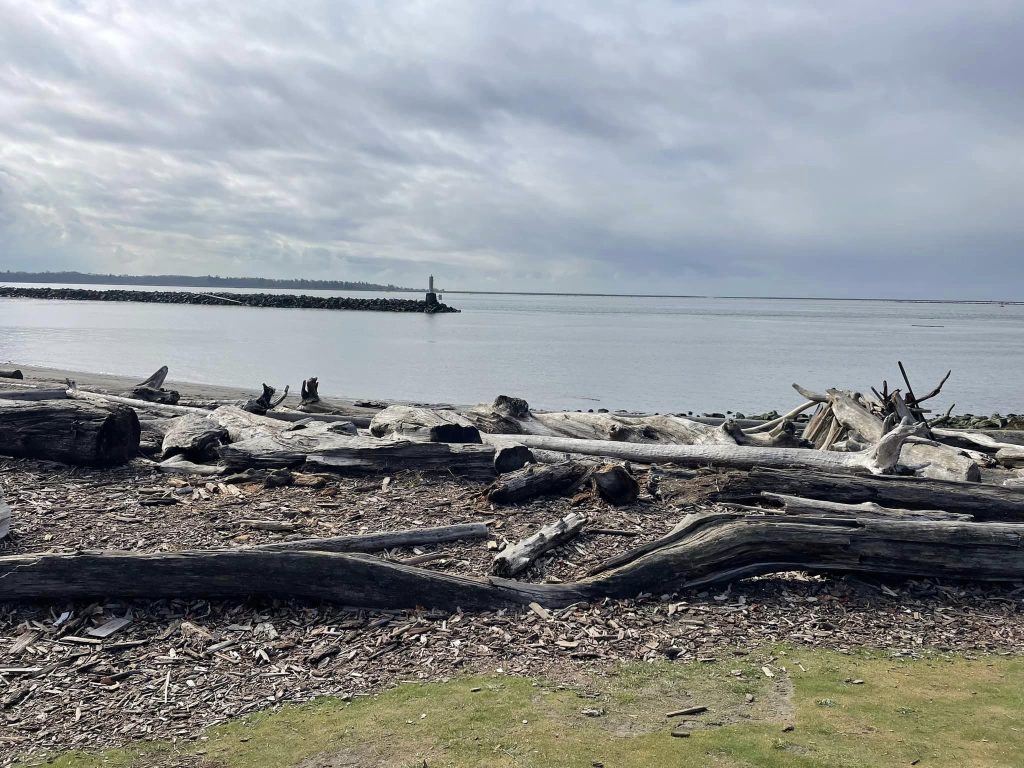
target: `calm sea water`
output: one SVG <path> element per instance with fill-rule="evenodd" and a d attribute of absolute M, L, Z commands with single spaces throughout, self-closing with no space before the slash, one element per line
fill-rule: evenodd
<path fill-rule="evenodd" d="M 162 364 L 170 366 L 170 380 L 257 387 L 262 382 L 296 390 L 303 377 L 320 376 L 322 394 L 454 403 L 486 402 L 499 393 L 521 396 L 537 407 L 626 409 L 652 411 L 739 411 L 749 413 L 798 404 L 791 382 L 822 390 L 832 385 L 864 390 L 886 378 L 893 387 L 899 381 L 898 358 L 906 365 L 918 394 L 931 388 L 950 367 L 954 373 L 936 407 L 956 403 L 958 413 L 1024 412 L 1024 306 L 836 301 L 449 295 L 444 300 L 464 311 L 457 315 L 442 315 L 0 299 L 0 361 L 145 377 Z"/>

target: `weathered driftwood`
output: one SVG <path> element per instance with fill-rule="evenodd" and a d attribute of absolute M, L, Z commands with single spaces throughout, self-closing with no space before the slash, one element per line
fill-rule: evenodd
<path fill-rule="evenodd" d="M 517 504 L 542 495 L 560 495 L 578 487 L 594 466 L 594 464 L 575 461 L 568 461 L 557 464 L 530 464 L 519 470 L 502 475 L 482 493 L 488 501 L 497 504 Z"/>
<path fill-rule="evenodd" d="M 382 608 L 434 607 L 489 610 L 532 602 L 555 608 L 579 601 L 635 596 L 643 592 L 665 593 L 731 582 L 745 577 L 792 570 L 984 581 L 1019 581 L 1024 579 L 1024 541 L 1020 525 L 950 521 L 906 521 L 776 516 L 716 513 L 693 518 L 684 537 L 615 569 L 572 584 L 532 584 L 493 578 L 486 581 L 448 575 L 355 554 L 302 551 L 266 551 L 254 549 L 151 554 L 102 552 L 48 553 L 0 557 L 0 600 L 112 598 L 232 598 L 255 596 L 331 601 L 354 606 Z"/>
<path fill-rule="evenodd" d="M 534 453 L 524 446 L 516 444 L 511 444 L 496 448 L 494 455 L 494 469 L 498 475 L 518 470 L 535 460 Z"/>
<path fill-rule="evenodd" d="M 1009 446 L 998 449 L 995 458 L 1002 465 L 1006 467 L 1013 468 L 1024 466 L 1024 446 Z"/>
<path fill-rule="evenodd" d="M 980 480 L 980 469 L 974 460 L 955 448 L 938 444 L 908 441 L 901 451 L 900 464 L 914 469 L 917 474 L 929 478 L 976 482 Z M 876 443 L 886 431 L 883 421 L 855 399 L 854 394 L 830 388 L 825 397 L 837 422 L 851 432 L 862 442 Z M 809 399 L 819 399 L 823 397 L 794 384 L 799 392 Z M 827 447 L 833 440 L 827 438 L 823 447 Z M 905 421 L 912 420 L 906 416 Z"/>
<path fill-rule="evenodd" d="M 320 469 L 335 472 L 392 472 L 404 470 L 423 471 L 443 471 L 470 478 L 488 480 L 495 476 L 494 462 L 495 448 L 489 445 L 432 443 L 417 441 L 353 437 L 344 444 L 325 451 L 308 455 L 305 463 L 313 470 Z"/>
<path fill-rule="evenodd" d="M 9 506 L 4 500 L 2 494 L 0 494 L 0 540 L 2 540 L 9 536 L 11 525 L 11 510 Z"/>
<path fill-rule="evenodd" d="M 737 472 L 719 473 L 708 479 L 707 499 L 711 501 L 734 502 L 756 502 L 764 491 L 816 499 L 847 503 L 875 502 L 883 506 L 916 509 L 941 509 L 951 512 L 969 514 L 979 521 L 1024 522 L 1024 491 L 985 484 L 964 483 L 905 476 L 871 476 L 761 468 L 756 468 L 747 473 Z M 667 502 L 677 497 L 688 498 L 693 494 L 692 477 L 688 472 L 674 481 L 672 469 L 661 468 L 657 490 Z"/>
<path fill-rule="evenodd" d="M 336 424 L 315 421 L 298 429 L 287 429 L 276 426 L 269 428 L 265 425 L 243 425 L 236 414 L 219 409 L 213 413 L 216 421 L 226 428 L 232 439 L 232 443 L 218 448 L 218 454 L 227 466 L 234 469 L 250 467 L 273 468 L 286 468 L 303 464 L 309 455 L 330 453 L 336 450 L 345 451 L 354 447 L 369 448 L 380 441 L 352 436 L 351 425 L 346 423 Z"/>
<path fill-rule="evenodd" d="M 524 571 L 542 555 L 554 548 L 567 542 L 578 535 L 588 521 L 586 516 L 573 511 L 564 517 L 543 527 L 534 534 L 518 542 L 509 545 L 495 556 L 491 571 L 498 576 L 510 577 Z"/>
<path fill-rule="evenodd" d="M 860 452 L 843 453 L 786 448 L 760 448 L 732 445 L 657 445 L 526 435 L 517 436 L 516 441 L 531 448 L 597 456 L 641 463 L 670 463 L 688 466 L 714 465 L 747 469 L 755 467 L 797 467 L 825 471 L 867 472 L 874 474 L 890 474 L 897 465 L 900 449 L 906 438 L 922 429 L 924 425 L 902 424 L 884 436 L 873 448 Z M 502 437 L 484 436 L 485 442 L 502 445 Z"/>
<path fill-rule="evenodd" d="M 318 392 L 318 377 L 311 377 L 302 381 L 300 392 L 300 408 L 305 407 L 309 407 L 314 405 L 320 403 L 320 398 Z"/>
<path fill-rule="evenodd" d="M 1024 431 L 1018 430 L 993 430 L 971 429 L 967 430 L 950 428 L 932 427 L 931 432 L 937 439 L 969 442 L 977 446 L 991 450 L 997 450 L 1004 447 L 1019 446 L 1024 446 Z"/>
<path fill-rule="evenodd" d="M 265 414 L 282 403 L 288 395 L 289 387 L 286 385 L 281 397 L 276 401 L 273 399 L 276 392 L 276 389 L 264 383 L 262 385 L 263 390 L 261 396 L 246 401 L 241 407 L 245 411 L 261 415 Z"/>
<path fill-rule="evenodd" d="M 486 524 L 477 522 L 436 527 L 420 528 L 397 531 L 321 538 L 300 539 L 259 545 L 253 548 L 265 551 L 311 551 L 334 552 L 375 552 L 400 547 L 422 546 L 457 541 L 480 540 L 488 537 L 489 531 Z"/>
<path fill-rule="evenodd" d="M 465 416 L 483 432 L 491 434 L 535 435 L 648 444 L 700 445 L 706 444 L 780 446 L 800 447 L 801 441 L 795 437 L 793 428 L 746 433 L 735 422 L 727 421 L 716 427 L 683 417 L 663 415 L 635 416 L 607 413 L 559 412 L 531 412 L 525 400 L 501 396 L 491 405 L 475 406 L 465 411 Z"/>
<path fill-rule="evenodd" d="M 178 402 L 180 395 L 177 391 L 163 389 L 163 385 L 168 373 L 168 366 L 163 366 L 146 380 L 136 385 L 122 396 L 143 401 L 173 405 Z"/>
<path fill-rule="evenodd" d="M 639 495 L 639 483 L 626 467 L 620 464 L 606 463 L 596 467 L 590 472 L 587 480 L 592 486 L 601 498 L 613 505 L 622 505 L 634 503 Z"/>
<path fill-rule="evenodd" d="M 48 401 L 0 401 L 0 455 L 41 459 L 77 465 L 107 467 L 125 463 L 139 455 L 140 427 L 137 416 L 131 409 L 118 406 L 108 407 L 88 403 L 65 400 Z"/>
<path fill-rule="evenodd" d="M 163 437 L 161 447 L 161 455 L 163 459 L 179 454 L 191 461 L 201 462 L 215 459 L 219 448 L 227 443 L 229 439 L 228 429 L 207 415 L 189 414 L 172 420 Z"/>
<path fill-rule="evenodd" d="M 166 473 L 207 476 L 216 476 L 224 474 L 227 470 L 225 466 L 217 464 L 200 464 L 190 461 L 178 454 L 158 463 L 154 463 L 155 468 L 162 472 Z"/>
<path fill-rule="evenodd" d="M 0 378 L 5 378 L 21 380 L 24 379 L 23 372 L 19 369 L 12 370 L 0 370 Z"/>
<path fill-rule="evenodd" d="M 884 507 L 870 501 L 852 504 L 824 500 L 810 499 L 791 495 L 774 493 L 765 491 L 761 495 L 764 499 L 781 504 L 786 515 L 814 515 L 824 517 L 831 515 L 859 518 L 878 518 L 932 520 L 952 520 L 969 521 L 974 519 L 971 514 L 953 513 L 941 510 L 924 510 Z"/>
<path fill-rule="evenodd" d="M 373 416 L 369 427 L 371 434 L 377 437 L 393 436 L 424 440 L 431 442 L 458 443 L 481 443 L 480 431 L 464 416 L 453 410 L 433 409 L 400 405 L 392 405 Z"/>
<path fill-rule="evenodd" d="M 56 389 L 48 388 L 44 389 L 30 388 L 26 385 L 25 389 L 5 389 L 0 392 L 0 400 L 23 400 L 27 401 L 50 400 L 57 400 L 66 398 L 66 394 L 65 389 Z"/>

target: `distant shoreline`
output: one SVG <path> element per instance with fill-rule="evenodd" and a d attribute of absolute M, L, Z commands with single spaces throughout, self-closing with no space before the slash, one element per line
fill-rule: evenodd
<path fill-rule="evenodd" d="M 425 292 L 427 288 L 412 288 L 361 282 L 303 279 L 167 275 L 106 275 L 76 272 L 0 272 L 0 283 L 37 284 L 148 286 L 170 288 L 263 288 L 401 293 Z M 1024 300 L 974 299 L 932 299 L 808 296 L 775 296 L 619 293 L 538 291 L 495 291 L 444 289 L 438 288 L 437 293 L 467 295 L 614 298 L 697 299 L 796 301 L 871 302 L 926 304 L 996 305 L 1024 305 Z"/>

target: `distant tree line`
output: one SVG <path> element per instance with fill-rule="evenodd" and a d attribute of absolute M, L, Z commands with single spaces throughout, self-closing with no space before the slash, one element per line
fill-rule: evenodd
<path fill-rule="evenodd" d="M 401 287 L 390 284 L 385 285 L 359 281 L 296 279 L 274 279 L 250 277 L 193 276 L 179 275 L 123 275 L 83 273 L 75 271 L 57 271 L 39 272 L 5 271 L 0 273 L 0 282 L 23 283 L 97 284 L 114 285 L 138 285 L 219 288 L 227 287 L 238 288 L 270 288 L 324 290 L 383 291 L 418 291 L 423 289 Z"/>

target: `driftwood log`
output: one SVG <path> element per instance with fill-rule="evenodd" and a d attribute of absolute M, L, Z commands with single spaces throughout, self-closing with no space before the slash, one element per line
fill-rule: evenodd
<path fill-rule="evenodd" d="M 464 416 L 453 410 L 432 409 L 400 405 L 392 405 L 373 416 L 369 429 L 372 435 L 379 437 L 403 437 L 433 442 L 456 443 L 481 443 L 480 430 Z"/>
<path fill-rule="evenodd" d="M 707 489 L 706 497 L 708 501 L 754 503 L 766 492 L 853 504 L 871 502 L 887 507 L 899 507 L 913 509 L 941 509 L 945 511 L 971 515 L 978 521 L 1024 522 L 1024 490 L 985 484 L 965 483 L 904 476 L 871 476 L 759 468 L 746 472 L 728 472 L 709 475 L 701 485 Z M 689 498 L 693 492 L 693 475 L 689 472 L 677 477 L 671 469 L 661 468 L 659 472 L 658 494 L 667 501 Z"/>
<path fill-rule="evenodd" d="M 0 600 L 111 598 L 232 598 L 255 596 L 325 600 L 355 606 L 382 608 L 434 607 L 490 610 L 533 602 L 554 608 L 580 601 L 634 596 L 643 592 L 664 593 L 731 582 L 744 577 L 793 570 L 985 581 L 1019 581 L 1024 579 L 1024 542 L 1021 525 L 951 521 L 816 518 L 717 513 L 693 517 L 683 537 L 617 568 L 578 582 L 561 584 L 532 584 L 498 579 L 480 580 L 444 574 L 364 556 L 344 553 L 243 550 L 169 553 L 49 553 L 0 557 Z"/>
<path fill-rule="evenodd" d="M 530 464 L 516 471 L 504 474 L 484 490 L 483 494 L 489 502 L 503 505 L 520 503 L 543 495 L 560 495 L 578 487 L 593 468 L 594 464 L 575 461 L 566 461 L 556 464 Z"/>
<path fill-rule="evenodd" d="M 874 447 L 864 451 L 846 453 L 786 448 L 761 448 L 733 445 L 657 445 L 526 435 L 517 435 L 514 441 L 530 448 L 588 455 L 641 463 L 669 463 L 687 466 L 713 465 L 747 469 L 758 467 L 796 467 L 821 471 L 864 472 L 875 474 L 890 474 L 896 469 L 903 441 L 925 427 L 919 424 L 903 423 L 883 436 Z M 500 445 L 509 438 L 488 435 L 483 438 L 490 444 Z"/>
<path fill-rule="evenodd" d="M 552 549 L 569 541 L 580 533 L 588 521 L 587 517 L 579 513 L 573 512 L 564 517 L 543 527 L 533 535 L 505 547 L 494 559 L 491 571 L 497 576 L 511 577 L 528 569 L 539 557 Z"/>
<path fill-rule="evenodd" d="M 334 447 L 326 451 L 311 454 L 306 457 L 306 465 L 312 469 L 346 473 L 412 471 L 443 471 L 474 479 L 489 480 L 494 478 L 495 448 L 487 445 L 435 443 L 416 441 L 352 437 L 342 446 Z"/>
<path fill-rule="evenodd" d="M 24 378 L 23 372 L 19 369 L 15 369 L 13 370 L 0 370 L 0 378 L 7 378 L 12 379 L 23 380 Z"/>
<path fill-rule="evenodd" d="M 82 466 L 109 467 L 125 463 L 139 455 L 140 427 L 135 411 L 121 406 L 108 407 L 82 402 L 63 400 L 33 401 L 6 401 L 0 401 L 0 455 L 40 459 Z"/>
<path fill-rule="evenodd" d="M 124 392 L 123 396 L 148 402 L 176 405 L 180 398 L 178 391 L 162 389 L 169 370 L 165 364 L 146 380 L 134 386 L 131 390 Z"/>
<path fill-rule="evenodd" d="M 774 493 L 765 491 L 761 495 L 765 500 L 782 504 L 784 515 L 811 515 L 825 517 L 832 515 L 857 518 L 874 518 L 972 521 L 974 517 L 967 514 L 946 512 L 942 510 L 923 510 L 883 507 L 873 502 L 863 502 L 855 504 L 849 504 L 830 501 L 803 498 L 798 496 Z"/>
<path fill-rule="evenodd" d="M 276 392 L 276 389 L 264 383 L 262 385 L 263 392 L 259 397 L 248 400 L 241 406 L 244 411 L 262 415 L 281 404 L 288 395 L 289 387 L 286 385 L 281 397 L 276 401 L 273 399 Z"/>
<path fill-rule="evenodd" d="M 227 429 L 211 417 L 194 414 L 190 414 L 173 419 L 163 436 L 161 443 L 161 458 L 166 459 L 176 455 L 182 455 L 185 459 L 198 462 L 209 461 L 217 458 L 219 448 L 228 442 L 229 434 Z"/>

